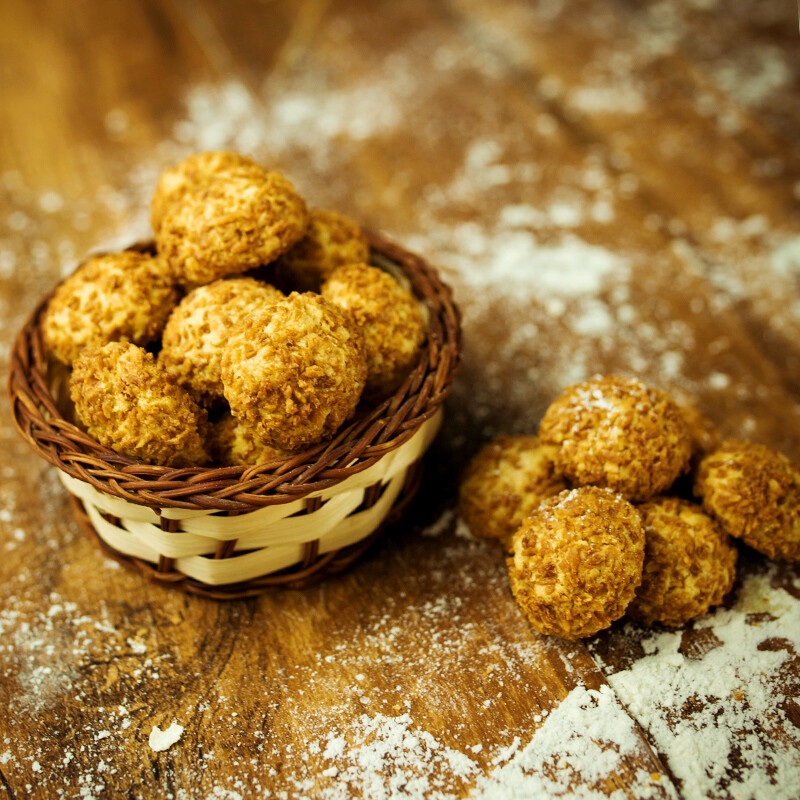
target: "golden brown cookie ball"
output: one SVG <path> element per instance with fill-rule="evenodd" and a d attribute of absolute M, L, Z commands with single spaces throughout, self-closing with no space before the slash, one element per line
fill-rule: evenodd
<path fill-rule="evenodd" d="M 639 512 L 620 495 L 606 488 L 580 487 L 544 500 L 513 536 L 513 557 L 508 559 L 511 587 L 519 605 L 538 633 L 560 636 L 572 640 L 589 636 L 607 627 L 624 613 L 642 579 L 645 536 Z"/>
<path fill-rule="evenodd" d="M 155 236 L 158 250 L 184 284 L 202 285 L 227 275 L 244 271 L 272 261 L 298 241 L 304 234 L 307 223 L 307 213 L 304 201 L 296 193 L 291 183 L 278 173 L 263 170 L 254 174 L 226 173 L 189 188 L 180 201 L 168 206 Z"/>
<path fill-rule="evenodd" d="M 700 461 L 695 478 L 694 491 L 701 498 L 704 510 L 717 519 L 728 534 L 743 540 L 746 544 L 769 557 L 792 561 L 800 561 L 800 468 L 783 455 L 760 444 L 736 440 L 727 440 Z"/>
<path fill-rule="evenodd" d="M 78 416 L 91 436 L 118 453 L 152 464 L 173 467 L 201 466 L 207 459 L 204 442 L 207 432 L 207 415 L 148 352 L 131 343 L 115 343 L 86 348 L 74 363 L 70 384 L 71 396 Z"/>
<path fill-rule="evenodd" d="M 233 278 L 219 280 L 191 291 L 172 312 L 164 329 L 159 360 L 170 373 L 200 402 L 206 405 L 212 405 L 223 398 L 223 388 L 220 373 L 221 355 L 233 328 L 249 313 L 267 304 L 283 298 L 283 294 L 270 285 L 248 278 Z"/>
<path fill-rule="evenodd" d="M 426 321 L 419 304 L 413 294 L 404 288 L 388 273 L 366 264 L 351 264 L 336 269 L 322 286 L 322 295 L 331 302 L 350 313 L 363 334 L 366 347 L 368 372 L 365 392 L 370 398 L 378 399 L 389 395 L 399 386 L 418 360 L 426 335 Z"/>
<path fill-rule="evenodd" d="M 71 364 L 86 346 L 114 341 L 129 341 L 143 346 L 159 337 L 168 317 L 178 300 L 178 292 L 163 260 L 150 254 L 133 251 L 124 251 L 90 258 L 58 286 L 48 304 L 42 320 L 42 329 L 46 347 L 61 362 Z"/>
<path fill-rule="evenodd" d="M 313 208 L 309 215 L 309 222 L 304 237 L 280 258 L 276 265 L 278 280 L 296 291 L 319 291 L 322 284 L 336 268 L 347 264 L 367 262 L 370 254 L 368 242 L 359 225 L 354 221 L 336 212 Z"/>
<path fill-rule="evenodd" d="M 657 622 L 670 627 L 679 627 L 695 617 L 703 615 L 713 606 L 718 605 L 733 586 L 737 551 L 719 525 L 696 504 L 676 498 L 660 498 L 639 506 L 646 535 L 643 580 L 626 612 L 631 618 L 647 624 Z"/>
<path fill-rule="evenodd" d="M 264 169 L 250 158 L 232 151 L 208 151 L 192 154 L 174 166 L 164 171 L 159 178 L 151 203 L 151 223 L 154 231 L 159 232 L 164 217 L 170 207 L 179 202 L 199 185 L 209 182 L 219 177 L 238 174 L 260 176 Z"/>
<path fill-rule="evenodd" d="M 688 468 L 692 445 L 683 415 L 675 402 L 664 392 L 648 387 L 637 380 L 613 376 L 589 380 L 570 387 L 546 410 L 539 433 L 543 443 L 559 445 L 556 460 L 557 468 L 574 484 L 605 486 L 619 492 L 630 500 L 643 501 L 670 487 L 677 477 Z"/>
<path fill-rule="evenodd" d="M 469 463 L 461 482 L 459 494 L 459 513 L 473 535 L 479 538 L 498 540 L 506 549 L 511 550 L 511 537 L 541 501 L 566 489 L 566 482 L 556 474 L 553 459 L 555 447 L 541 445 L 537 436 L 502 436 L 484 446 Z"/>
<path fill-rule="evenodd" d="M 210 426 L 209 447 L 213 460 L 216 464 L 228 466 L 234 465 L 239 466 L 260 464 L 290 455 L 284 451 L 262 442 L 245 426 L 229 413 L 225 412 L 222 417 Z"/>
<path fill-rule="evenodd" d="M 318 295 L 293 293 L 285 299 L 267 306 L 249 315 L 233 330 L 222 356 L 221 373 L 225 396 L 234 415 L 265 443 L 288 450 L 296 450 L 307 447 L 332 435 L 354 412 L 365 384 L 367 368 L 362 334 L 346 313 Z"/>

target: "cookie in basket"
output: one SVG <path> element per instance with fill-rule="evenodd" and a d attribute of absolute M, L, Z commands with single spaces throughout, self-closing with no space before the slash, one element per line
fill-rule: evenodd
<path fill-rule="evenodd" d="M 330 436 L 354 414 L 364 388 L 367 374 L 367 362 L 362 334 L 348 314 L 315 293 L 292 293 L 286 298 L 263 307 L 246 317 L 232 332 L 222 356 L 221 375 L 225 396 L 233 414 L 266 444 L 289 450 L 297 450 L 314 444 Z"/>
<path fill-rule="evenodd" d="M 322 296 L 351 315 L 364 337 L 368 369 L 365 393 L 370 399 L 381 399 L 395 391 L 418 360 L 426 335 L 427 325 L 418 301 L 387 272 L 367 264 L 353 264 L 337 268 L 322 285 Z"/>
<path fill-rule="evenodd" d="M 246 277 L 219 280 L 191 291 L 172 312 L 164 329 L 159 360 L 170 373 L 201 403 L 208 406 L 216 404 L 223 400 L 223 387 L 220 374 L 221 357 L 230 333 L 247 314 L 271 302 L 281 299 L 285 296 L 271 285 Z"/>
<path fill-rule="evenodd" d="M 276 279 L 283 289 L 290 290 L 319 292 L 322 284 L 336 268 L 349 264 L 367 262 L 369 257 L 369 247 L 366 237 L 357 223 L 344 215 L 329 210 L 314 209 L 310 212 L 308 226 L 302 239 L 277 260 L 275 265 Z"/>
<path fill-rule="evenodd" d="M 221 417 L 210 424 L 208 448 L 214 463 L 225 466 L 241 466 L 267 463 L 279 458 L 284 458 L 290 455 L 288 452 L 264 443 L 245 425 L 235 418 L 231 413 L 226 411 Z"/>
<path fill-rule="evenodd" d="M 263 174 L 263 168 L 250 158 L 234 151 L 207 151 L 190 155 L 182 161 L 161 173 L 151 200 L 151 224 L 154 231 L 159 233 L 164 218 L 170 209 L 181 202 L 185 196 L 204 184 L 219 178 L 234 175 L 252 175 L 258 177 Z"/>
<path fill-rule="evenodd" d="M 71 364 L 87 346 L 114 341 L 129 341 L 141 346 L 157 339 L 179 298 L 174 279 L 163 260 L 145 252 L 127 250 L 89 258 L 58 286 L 48 304 L 42 319 L 42 333 L 47 350 L 64 364 Z"/>
<path fill-rule="evenodd" d="M 70 383 L 70 390 L 76 413 L 90 435 L 102 444 L 120 454 L 151 464 L 173 467 L 198 466 L 208 461 L 205 447 L 207 414 L 174 380 L 150 353 L 131 343 L 113 342 L 86 348 L 74 363 Z"/>
<path fill-rule="evenodd" d="M 290 182 L 278 173 L 260 168 L 252 171 L 217 174 L 211 179 L 190 185 L 179 200 L 168 205 L 155 236 L 157 248 L 181 282 L 187 285 L 201 285 L 225 276 L 245 271 L 273 261 L 303 237 L 309 218 L 305 204 Z"/>

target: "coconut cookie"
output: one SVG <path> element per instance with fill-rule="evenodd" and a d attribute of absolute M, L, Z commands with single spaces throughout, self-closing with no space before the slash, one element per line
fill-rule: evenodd
<path fill-rule="evenodd" d="M 538 633 L 560 636 L 572 640 L 589 636 L 607 627 L 624 613 L 642 579 L 645 536 L 639 512 L 620 495 L 606 488 L 580 487 L 544 500 L 513 536 L 513 556 L 508 559 L 511 588 L 524 614 Z"/>
<path fill-rule="evenodd" d="M 189 285 L 200 285 L 271 262 L 297 242 L 304 235 L 308 218 L 305 203 L 295 191 L 291 183 L 279 174 L 261 169 L 260 171 L 227 173 L 189 187 L 179 202 L 168 205 L 155 236 L 158 250 L 182 282 Z"/>
<path fill-rule="evenodd" d="M 151 223 L 154 231 L 159 232 L 164 218 L 170 208 L 179 203 L 188 194 L 196 190 L 198 186 L 229 175 L 252 175 L 258 177 L 263 175 L 263 168 L 250 158 L 235 152 L 227 151 L 211 151 L 192 154 L 173 167 L 166 170 L 160 175 L 151 202 Z"/>
<path fill-rule="evenodd" d="M 734 585 L 737 551 L 717 523 L 697 505 L 677 498 L 661 498 L 639 506 L 646 535 L 643 579 L 626 613 L 632 618 L 647 624 L 657 622 L 670 627 L 679 627 L 695 617 L 703 615 L 713 606 L 718 605 Z"/>
<path fill-rule="evenodd" d="M 555 447 L 542 445 L 537 436 L 502 436 L 483 447 L 469 463 L 461 483 L 459 493 L 459 514 L 475 537 L 499 541 L 510 552 L 512 536 L 541 501 L 566 489 L 566 482 L 556 473 L 553 459 Z"/>
<path fill-rule="evenodd" d="M 208 460 L 205 445 L 207 415 L 148 352 L 130 343 L 112 343 L 86 348 L 74 363 L 70 383 L 70 392 L 78 417 L 91 435 L 99 442 L 120 454 L 152 464 L 174 467 L 202 465 Z"/>
<path fill-rule="evenodd" d="M 248 314 L 272 302 L 282 299 L 284 295 L 272 286 L 249 278 L 233 278 L 219 280 L 191 291 L 172 312 L 164 330 L 159 361 L 201 404 L 212 405 L 223 399 L 223 388 L 220 373 L 222 352 L 234 327 Z"/>
<path fill-rule="evenodd" d="M 353 264 L 336 269 L 321 288 L 324 297 L 350 314 L 363 334 L 365 341 L 368 371 L 365 392 L 370 398 L 379 399 L 388 396 L 401 384 L 418 360 L 425 340 L 427 327 L 424 315 L 416 298 L 390 275 L 382 270 L 365 264 Z"/>
<path fill-rule="evenodd" d="M 693 491 L 702 499 L 703 509 L 718 520 L 726 532 L 769 557 L 792 561 L 800 561 L 800 468 L 784 456 L 760 444 L 729 439 L 699 462 Z"/>
<path fill-rule="evenodd" d="M 225 396 L 234 415 L 266 444 L 289 450 L 307 447 L 330 436 L 354 413 L 366 381 L 367 367 L 363 338 L 355 323 L 346 313 L 318 295 L 293 293 L 285 299 L 268 305 L 246 317 L 232 332 L 222 356 L 221 373 Z"/>
<path fill-rule="evenodd" d="M 147 253 L 124 251 L 90 258 L 58 286 L 45 311 L 41 324 L 46 348 L 62 363 L 71 364 L 87 346 L 116 341 L 130 341 L 139 345 L 145 345 L 158 338 L 178 299 L 178 293 L 164 261 Z"/>
<path fill-rule="evenodd" d="M 633 501 L 643 501 L 670 487 L 677 477 L 688 469 L 692 443 L 683 414 L 675 402 L 664 392 L 649 387 L 637 380 L 611 376 L 590 380 L 570 387 L 547 410 L 541 423 L 539 434 L 543 443 L 559 446 L 555 459 L 558 468 L 573 484 L 609 487 Z"/>
<path fill-rule="evenodd" d="M 260 464 L 291 455 L 285 451 L 267 444 L 258 439 L 251 431 L 231 414 L 226 412 L 222 417 L 210 426 L 209 441 L 209 449 L 215 463 L 226 466 L 235 465 L 239 466 Z"/>
<path fill-rule="evenodd" d="M 336 212 L 320 209 L 315 209 L 310 212 L 308 225 L 304 237 L 279 259 L 276 265 L 277 281 L 297 291 L 319 291 L 322 284 L 338 266 L 368 262 L 370 252 L 368 242 L 359 225 L 347 217 Z"/>

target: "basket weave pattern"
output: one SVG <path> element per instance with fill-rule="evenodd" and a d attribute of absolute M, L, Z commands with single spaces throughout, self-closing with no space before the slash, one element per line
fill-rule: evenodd
<path fill-rule="evenodd" d="M 255 466 L 175 469 L 145 464 L 106 449 L 71 422 L 59 400 L 66 388 L 64 372 L 48 362 L 38 325 L 49 296 L 44 298 L 16 338 L 8 388 L 16 428 L 41 456 L 59 469 L 62 481 L 70 492 L 76 517 L 107 554 L 159 581 L 213 597 L 249 596 L 273 585 L 303 585 L 345 568 L 364 550 L 384 525 L 398 517 L 418 486 L 420 459 L 435 436 L 460 353 L 460 318 L 450 290 L 422 259 L 374 234 L 369 234 L 373 263 L 395 273 L 421 301 L 429 317 L 429 331 L 420 362 L 393 396 L 345 426 L 333 439 L 296 456 Z"/>

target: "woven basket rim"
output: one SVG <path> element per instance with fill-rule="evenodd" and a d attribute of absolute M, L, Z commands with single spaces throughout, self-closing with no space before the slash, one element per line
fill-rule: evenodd
<path fill-rule="evenodd" d="M 98 489 L 125 500 L 157 509 L 172 508 L 208 510 L 241 513 L 271 504 L 290 502 L 331 487 L 367 468 L 411 438 L 423 423 L 435 415 L 448 395 L 461 352 L 460 314 L 449 287 L 426 261 L 377 233 L 366 230 L 374 262 L 385 259 L 401 269 L 416 297 L 426 306 L 429 316 L 428 336 L 417 366 L 393 395 L 375 408 L 360 413 L 331 440 L 294 456 L 252 466 L 173 468 L 151 465 L 117 454 L 94 440 L 61 415 L 49 385 L 47 357 L 41 336 L 40 319 L 52 292 L 42 298 L 18 334 L 12 352 L 8 389 L 15 427 L 41 457 L 74 478 L 88 482 Z M 145 249 L 149 243 L 136 243 L 130 249 Z"/>

